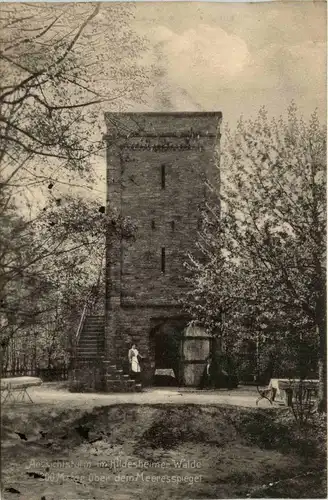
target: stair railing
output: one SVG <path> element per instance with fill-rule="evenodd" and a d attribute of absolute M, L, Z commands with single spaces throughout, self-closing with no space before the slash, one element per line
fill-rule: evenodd
<path fill-rule="evenodd" d="M 80 320 L 76 334 L 75 342 L 76 346 L 79 342 L 80 336 L 84 325 L 87 312 L 88 308 L 88 301 L 86 301 L 84 306 Z"/>
<path fill-rule="evenodd" d="M 92 310 L 96 303 L 98 299 L 98 295 L 101 279 L 103 268 L 103 261 L 105 257 L 105 248 L 103 253 L 99 269 L 97 280 L 95 284 L 91 288 L 86 298 L 77 330 L 75 337 L 74 350 L 74 363 L 77 355 L 77 349 L 82 331 L 84 326 L 88 310 Z"/>
<path fill-rule="evenodd" d="M 85 322 L 87 314 L 90 308 L 91 310 L 92 308 L 94 303 L 97 295 L 97 285 L 92 285 L 91 289 L 86 298 L 80 319 L 77 330 L 75 336 L 75 338 L 73 350 L 74 354 L 73 359 L 73 365 L 75 365 L 77 356 L 77 350 L 80 338 Z"/>
<path fill-rule="evenodd" d="M 76 338 L 75 339 L 76 343 L 78 343 L 85 321 L 86 316 L 89 309 L 92 309 L 93 306 L 97 297 L 98 282 L 97 284 L 92 286 L 86 298 L 81 316 L 76 334 Z"/>

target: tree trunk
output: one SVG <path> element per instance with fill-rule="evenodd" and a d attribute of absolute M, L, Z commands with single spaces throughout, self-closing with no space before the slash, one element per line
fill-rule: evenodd
<path fill-rule="evenodd" d="M 326 349 L 327 345 L 326 330 L 326 326 L 324 321 L 321 321 L 317 327 L 317 331 L 319 339 L 319 357 L 318 361 L 319 375 L 319 380 L 318 403 L 318 411 L 321 413 L 327 413 L 327 368 Z"/>

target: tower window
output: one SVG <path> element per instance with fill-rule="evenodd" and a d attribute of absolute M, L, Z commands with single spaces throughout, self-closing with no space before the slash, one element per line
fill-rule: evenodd
<path fill-rule="evenodd" d="M 152 230 L 155 230 L 156 226 L 154 218 L 151 222 L 151 226 Z"/>
<path fill-rule="evenodd" d="M 165 189 L 166 173 L 166 168 L 164 167 L 167 167 L 163 164 L 162 166 L 161 164 L 161 185 L 162 189 Z"/>
<path fill-rule="evenodd" d="M 175 221 L 171 221 L 171 229 L 173 233 L 175 230 Z"/>
<path fill-rule="evenodd" d="M 161 254 L 161 272 L 164 273 L 165 273 L 165 263 L 166 265 L 165 258 L 165 247 L 162 247 Z"/>

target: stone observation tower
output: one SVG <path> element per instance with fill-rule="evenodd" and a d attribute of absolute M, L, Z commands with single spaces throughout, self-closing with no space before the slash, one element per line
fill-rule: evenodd
<path fill-rule="evenodd" d="M 220 112 L 177 112 L 171 113 L 105 113 L 107 131 L 107 205 L 117 209 L 122 217 L 129 217 L 137 227 L 134 238 L 107 241 L 106 282 L 105 353 L 106 360 L 113 360 L 118 366 L 124 365 L 130 343 L 135 341 L 141 354 L 145 356 L 144 373 L 150 378 L 156 367 L 175 362 L 179 349 L 179 336 L 188 322 L 179 303 L 186 288 L 184 261 L 188 252 L 194 251 L 201 220 L 201 211 L 208 195 L 206 181 L 213 182 L 218 175 L 217 154 L 220 134 L 219 127 L 222 117 Z"/>

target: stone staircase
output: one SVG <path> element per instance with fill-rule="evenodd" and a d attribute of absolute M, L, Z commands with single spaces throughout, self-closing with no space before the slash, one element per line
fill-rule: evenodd
<path fill-rule="evenodd" d="M 124 374 L 123 370 L 118 368 L 109 361 L 103 360 L 104 369 L 105 377 L 105 384 L 107 392 L 141 392 L 143 386 L 139 383 L 136 383 L 135 380 L 131 379 L 129 374 Z"/>
<path fill-rule="evenodd" d="M 77 347 L 77 361 L 82 362 L 85 360 L 91 361 L 95 361 L 99 359 L 104 354 L 105 346 L 104 339 L 105 341 L 105 320 L 104 316 L 86 316 L 79 339 Z"/>
<path fill-rule="evenodd" d="M 76 353 L 76 365 L 81 368 L 86 364 L 94 364 L 102 367 L 103 379 L 103 387 L 106 392 L 140 392 L 142 389 L 141 383 L 137 383 L 126 374 L 111 361 L 105 360 L 105 316 L 87 315 L 84 320 L 83 326 L 79 338 Z"/>

